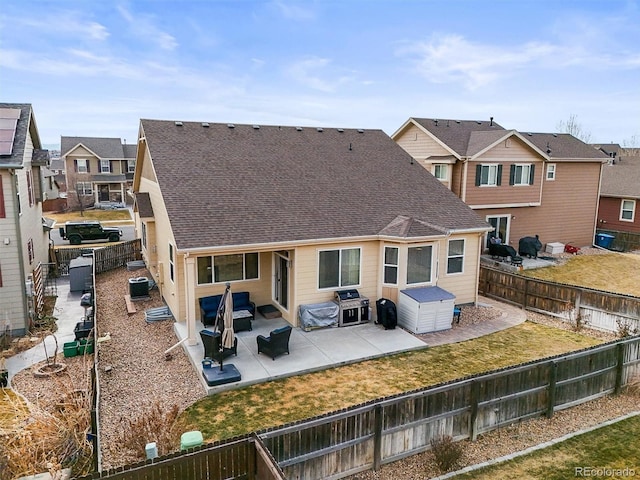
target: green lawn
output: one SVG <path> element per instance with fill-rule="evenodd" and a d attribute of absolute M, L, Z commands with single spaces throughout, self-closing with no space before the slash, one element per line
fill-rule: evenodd
<path fill-rule="evenodd" d="M 372 400 L 479 373 L 588 347 L 598 344 L 598 340 L 571 332 L 529 322 L 493 334 L 457 344 L 450 344 L 359 363 L 229 391 L 207 397 L 190 406 L 182 415 L 179 421 L 184 428 L 201 430 L 206 441 L 220 440 L 262 429 L 307 418 Z"/>
<path fill-rule="evenodd" d="M 513 479 L 560 480 L 585 477 L 606 478 L 626 478 L 640 476 L 640 445 L 637 440 L 640 436 L 640 416 L 635 416 L 616 423 L 575 437 L 550 447 L 510 461 L 455 477 L 457 479 L 491 480 L 496 478 Z"/>

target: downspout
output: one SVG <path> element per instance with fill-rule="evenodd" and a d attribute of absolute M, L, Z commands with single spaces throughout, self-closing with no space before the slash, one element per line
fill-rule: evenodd
<path fill-rule="evenodd" d="M 602 174 L 605 164 L 603 161 L 600 166 L 599 178 L 598 187 L 597 201 L 595 207 L 594 219 L 594 223 L 592 235 L 592 246 L 595 242 L 595 237 L 597 229 L 598 221 L 598 215 L 599 203 L 601 191 L 601 184 Z"/>
<path fill-rule="evenodd" d="M 185 303 L 187 334 L 187 345 L 197 345 L 196 332 L 195 299 L 195 289 L 196 267 L 195 269 L 196 258 L 190 256 L 189 252 L 184 253 L 185 271 Z"/>
<path fill-rule="evenodd" d="M 17 176 L 14 168 L 10 168 L 9 172 L 11 176 L 11 192 L 13 196 L 14 213 L 13 211 L 16 228 L 16 240 L 18 253 L 19 271 L 22 293 L 23 312 L 25 313 L 25 317 L 30 321 L 24 324 L 25 332 L 26 333 L 32 319 L 25 289 L 26 287 L 26 280 L 22 238 L 18 200 L 17 181 Z"/>
<path fill-rule="evenodd" d="M 466 203 L 467 180 L 468 170 L 468 158 L 463 158 L 462 160 L 463 166 L 462 173 L 461 186 L 461 190 L 460 197 L 462 201 Z"/>

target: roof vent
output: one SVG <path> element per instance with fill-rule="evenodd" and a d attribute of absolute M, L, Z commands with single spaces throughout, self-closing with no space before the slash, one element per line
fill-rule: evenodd
<path fill-rule="evenodd" d="M 480 125 L 483 123 L 480 121 L 476 121 L 477 124 Z"/>
<path fill-rule="evenodd" d="M 557 139 L 558 135 L 557 133 L 553 133 L 553 137 L 556 137 Z"/>
<path fill-rule="evenodd" d="M 532 136 L 534 135 L 530 132 L 528 132 L 527 134 L 528 136 Z"/>
<path fill-rule="evenodd" d="M 231 123 L 230 123 L 226 125 L 228 126 L 227 127 L 231 129 L 235 128 L 235 125 Z"/>
<path fill-rule="evenodd" d="M 183 122 L 179 121 L 175 121 L 175 126 L 183 126 Z"/>
<path fill-rule="evenodd" d="M 209 127 L 209 123 L 205 122 L 204 122 L 200 125 L 203 125 L 201 126 L 207 128 Z"/>
<path fill-rule="evenodd" d="M 459 124 L 462 122 L 460 120 L 456 120 L 456 123 Z"/>
<path fill-rule="evenodd" d="M 340 133 L 343 133 L 344 131 L 344 129 L 340 128 L 339 128 L 336 130 Z"/>
<path fill-rule="evenodd" d="M 434 119 L 434 123 L 437 128 L 438 125 L 438 120 L 436 119 Z"/>
<path fill-rule="evenodd" d="M 253 125 L 253 129 L 258 130 L 260 129 L 260 126 L 258 125 Z"/>
<path fill-rule="evenodd" d="M 297 132 L 298 131 L 302 131 L 303 130 L 302 127 L 296 127 Z"/>
<path fill-rule="evenodd" d="M 357 132 L 360 133 L 364 133 L 364 130 L 362 129 L 358 129 Z"/>
<path fill-rule="evenodd" d="M 323 132 L 323 128 L 317 128 L 317 132 Z"/>

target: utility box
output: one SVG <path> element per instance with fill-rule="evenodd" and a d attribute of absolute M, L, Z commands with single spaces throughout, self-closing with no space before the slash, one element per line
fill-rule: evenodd
<path fill-rule="evenodd" d="M 564 247 L 566 246 L 562 243 L 558 242 L 551 242 L 546 244 L 545 251 L 546 253 L 555 254 L 559 254 L 564 252 Z"/>
<path fill-rule="evenodd" d="M 69 266 L 69 274 L 70 290 L 71 292 L 80 291 L 84 291 L 92 285 L 92 277 L 93 261 L 91 257 L 80 256 L 70 261 Z"/>
<path fill-rule="evenodd" d="M 398 300 L 398 324 L 411 332 L 420 334 L 450 329 L 452 325 L 455 303 L 455 295 L 437 286 L 401 290 Z"/>

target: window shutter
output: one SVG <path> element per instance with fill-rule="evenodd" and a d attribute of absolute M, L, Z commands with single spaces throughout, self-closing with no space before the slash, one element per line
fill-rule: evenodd
<path fill-rule="evenodd" d="M 87 159 L 86 161 L 86 165 L 87 173 L 91 172 L 90 171 L 90 160 Z"/>
<path fill-rule="evenodd" d="M 509 185 L 514 185 L 515 183 L 515 173 L 516 167 L 515 165 L 511 165 L 510 168 Z"/>
<path fill-rule="evenodd" d="M 78 163 L 77 159 L 74 159 L 74 171 L 77 172 L 78 172 Z"/>
<path fill-rule="evenodd" d="M 499 186 L 501 185 L 502 169 L 502 164 L 499 164 L 497 168 L 497 172 L 496 185 Z"/>
<path fill-rule="evenodd" d="M 535 165 L 532 164 L 530 167 L 529 184 L 529 185 L 533 185 L 534 183 L 534 179 Z"/>
<path fill-rule="evenodd" d="M 4 194 L 3 191 L 2 179 L 0 176 L 0 218 L 5 218 L 6 215 L 5 208 Z"/>
<path fill-rule="evenodd" d="M 482 165 L 477 165 L 476 168 L 475 184 L 476 186 L 480 186 L 481 182 L 481 179 Z"/>

